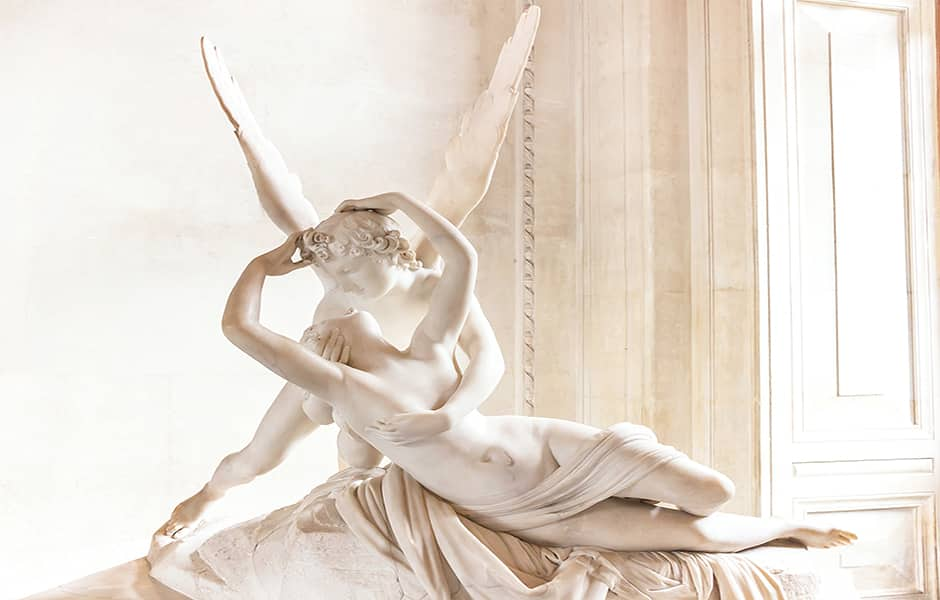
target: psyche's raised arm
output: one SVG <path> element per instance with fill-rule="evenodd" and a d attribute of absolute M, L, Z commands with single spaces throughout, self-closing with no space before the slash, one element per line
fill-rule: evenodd
<path fill-rule="evenodd" d="M 245 269 L 230 294 L 222 320 L 222 328 L 225 335 L 231 342 L 277 375 L 323 398 L 333 397 L 343 382 L 343 366 L 325 359 L 310 351 L 296 341 L 269 330 L 260 323 L 261 296 L 264 282 L 268 275 L 281 275 L 307 265 L 307 261 L 293 262 L 290 257 L 295 247 L 296 235 L 292 235 L 282 246 L 253 260 Z"/>

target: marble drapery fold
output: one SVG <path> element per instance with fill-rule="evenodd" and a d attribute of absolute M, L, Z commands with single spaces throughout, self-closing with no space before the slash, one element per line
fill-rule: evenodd
<path fill-rule="evenodd" d="M 656 444 L 654 434 L 642 426 L 622 424 L 605 431 L 593 446 L 583 449 L 576 458 L 519 499 L 490 506 L 456 507 L 429 492 L 397 465 L 361 476 L 337 475 L 346 481 L 332 493 L 338 513 L 361 542 L 396 565 L 396 571 L 409 573 L 420 586 L 413 597 L 440 600 L 465 597 L 474 600 L 522 600 L 526 599 L 563 600 L 588 597 L 663 600 L 697 600 L 743 598 L 758 600 L 779 600 L 785 598 L 779 581 L 766 569 L 740 555 L 679 552 L 613 552 L 592 548 L 556 548 L 539 546 L 485 526 L 495 524 L 505 530 L 528 529 L 585 510 L 680 455 L 676 450 Z M 625 467 L 621 452 L 625 448 L 637 459 Z"/>
<path fill-rule="evenodd" d="M 423 583 L 418 580 L 391 525 L 401 507 L 387 505 L 383 492 L 387 475 L 385 469 L 363 470 L 347 469 L 311 491 L 302 501 L 258 518 L 228 525 L 223 520 L 205 524 L 181 541 L 157 534 L 148 557 L 152 576 L 169 587 L 197 600 L 429 600 Z M 564 572 L 571 576 L 613 576 L 614 591 L 598 596 L 609 600 L 622 599 L 679 600 L 800 597 L 809 600 L 846 600 L 856 597 L 847 573 L 838 569 L 837 555 L 799 549 L 765 547 L 734 555 L 722 555 L 670 552 L 600 553 L 615 569 L 589 571 L 583 562 Z M 533 588 L 562 575 L 557 566 L 566 560 L 590 561 L 595 556 L 525 543 L 512 535 L 495 532 L 460 516 L 444 523 L 463 526 L 524 585 Z M 448 561 L 437 562 L 451 600 L 472 600 Z M 458 571 L 478 573 L 488 556 L 466 552 L 458 556 Z M 337 509 L 337 496 L 347 495 L 346 515 L 357 514 L 359 532 L 354 533 Z M 431 534 L 440 538 L 463 539 L 442 529 Z M 412 488 L 414 501 L 427 492 Z M 785 593 L 781 594 L 770 571 L 776 575 Z M 363 536 L 363 522 L 375 535 Z M 435 556 L 426 543 L 424 557 Z M 435 542 L 438 548 L 450 548 L 452 544 Z"/>
<path fill-rule="evenodd" d="M 546 477 L 542 483 L 518 497 L 487 505 L 462 505 L 456 510 L 479 524 L 502 531 L 519 531 L 544 526 L 579 513 L 602 500 L 612 497 L 634 485 L 655 470 L 686 455 L 672 447 L 660 444 L 652 430 L 644 426 L 623 421 L 600 432 L 594 443 L 580 448 L 576 455 Z"/>

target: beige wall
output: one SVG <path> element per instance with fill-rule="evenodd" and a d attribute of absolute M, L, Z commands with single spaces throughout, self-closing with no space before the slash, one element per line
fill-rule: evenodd
<path fill-rule="evenodd" d="M 294 2 L 6 2 L 0 8 L 0 122 L 3 177 L 1 253 L 6 257 L 0 302 L 0 530 L 0 597 L 17 597 L 144 554 L 149 537 L 176 502 L 200 486 L 220 457 L 244 444 L 281 383 L 223 340 L 218 323 L 227 292 L 245 261 L 282 237 L 261 213 L 242 156 L 205 80 L 198 52 L 199 35 L 206 33 L 221 47 L 265 130 L 303 180 L 307 194 L 324 214 L 343 198 L 396 188 L 423 196 L 441 163 L 444 145 L 462 111 L 482 87 L 503 39 L 511 32 L 516 7 L 494 3 L 420 1 Z M 482 250 L 481 295 L 506 348 L 515 345 L 512 312 L 501 313 L 498 279 L 510 276 L 512 209 L 514 158 L 511 142 L 494 180 L 492 197 L 467 226 Z M 283 467 L 234 497 L 228 509 L 253 513 L 292 502 L 334 469 L 333 431 L 327 429 L 302 444 Z M 316 286 L 312 277 L 299 275 L 274 282 L 267 293 L 264 318 L 273 328 L 294 336 L 308 323 Z M 493 404 L 512 407 L 511 383 Z"/>
<path fill-rule="evenodd" d="M 662 440 L 729 474 L 739 486 L 733 509 L 748 512 L 758 511 L 759 452 L 756 293 L 750 57 L 750 3 L 745 0 L 614 0 L 540 3 L 546 11 L 536 50 L 536 356 L 534 373 L 537 414 L 582 420 L 602 427 L 625 418 L 653 426 Z"/>

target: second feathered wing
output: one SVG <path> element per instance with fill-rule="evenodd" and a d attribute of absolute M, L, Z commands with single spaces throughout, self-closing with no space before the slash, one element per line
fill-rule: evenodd
<path fill-rule="evenodd" d="M 489 186 L 514 108 L 521 92 L 520 83 L 534 43 L 540 16 L 539 7 L 533 6 L 522 12 L 512 36 L 503 45 L 489 84 L 460 119 L 458 131 L 450 140 L 445 151 L 444 167 L 435 179 L 426 202 L 458 227 L 483 198 Z M 262 207 L 275 224 L 287 234 L 317 225 L 319 219 L 314 207 L 304 196 L 299 178 L 289 170 L 280 152 L 262 133 L 236 81 L 229 71 L 218 48 L 204 36 L 201 41 L 204 65 L 214 93 L 235 131 L 248 163 Z M 420 234 L 412 241 L 419 259 L 429 266 L 436 261 L 437 255 L 432 246 Z"/>
<path fill-rule="evenodd" d="M 501 50 L 489 84 L 460 119 L 458 132 L 449 140 L 445 153 L 444 167 L 434 180 L 426 203 L 459 227 L 485 195 L 490 184 L 500 150 L 508 131 L 510 119 L 521 91 L 520 86 L 524 71 L 534 44 L 540 17 L 539 6 L 532 6 L 524 11 L 517 22 L 513 35 L 506 41 Z M 429 267 L 438 257 L 430 244 L 420 234 L 414 241 L 418 257 Z"/>
<path fill-rule="evenodd" d="M 262 207 L 275 224 L 287 234 L 314 226 L 320 221 L 313 206 L 304 196 L 300 180 L 296 174 L 290 172 L 282 156 L 272 142 L 264 136 L 238 84 L 229 71 L 219 50 L 208 38 L 204 37 L 200 40 L 204 66 L 215 96 L 234 129 L 247 161 Z"/>

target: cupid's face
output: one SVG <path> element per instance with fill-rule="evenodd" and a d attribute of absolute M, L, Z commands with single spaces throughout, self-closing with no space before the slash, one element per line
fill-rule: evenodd
<path fill-rule="evenodd" d="M 383 297 L 393 288 L 397 278 L 397 268 L 384 260 L 373 256 L 335 256 L 317 267 L 327 274 L 329 278 L 336 282 L 337 287 L 349 294 L 357 296 L 365 300 L 373 300 Z"/>

